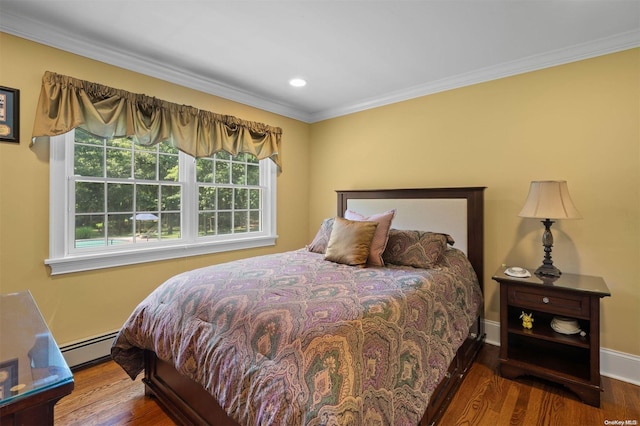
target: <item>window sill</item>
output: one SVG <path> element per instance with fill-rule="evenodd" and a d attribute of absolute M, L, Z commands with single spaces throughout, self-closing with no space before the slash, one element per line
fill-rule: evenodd
<path fill-rule="evenodd" d="M 141 250 L 131 250 L 106 253 L 96 253 L 76 255 L 72 255 L 62 258 L 54 258 L 46 259 L 44 263 L 51 267 L 51 275 L 56 275 L 114 267 L 187 257 L 208 254 L 275 245 L 277 236 L 263 236 L 233 241 L 219 241 L 194 244 L 183 244 L 171 246 L 166 246 Z"/>

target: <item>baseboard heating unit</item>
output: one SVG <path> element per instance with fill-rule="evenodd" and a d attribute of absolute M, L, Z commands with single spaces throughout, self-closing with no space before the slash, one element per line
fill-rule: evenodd
<path fill-rule="evenodd" d="M 71 369 L 77 369 L 110 358 L 111 347 L 118 331 L 113 332 L 97 336 L 70 344 L 60 347 L 60 351 Z"/>

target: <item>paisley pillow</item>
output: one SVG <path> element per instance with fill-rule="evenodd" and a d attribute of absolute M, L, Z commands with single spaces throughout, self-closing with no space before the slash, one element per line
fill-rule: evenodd
<path fill-rule="evenodd" d="M 383 258 L 386 263 L 426 269 L 433 268 L 439 264 L 446 249 L 448 244 L 454 245 L 454 239 L 448 234 L 411 230 L 401 230 L 391 229 L 389 233 L 389 238 L 386 249 L 383 254 Z"/>
<path fill-rule="evenodd" d="M 306 247 L 308 251 L 323 254 L 326 252 L 327 247 L 333 226 L 334 218 L 326 218 L 322 223 L 316 235 L 311 243 Z"/>

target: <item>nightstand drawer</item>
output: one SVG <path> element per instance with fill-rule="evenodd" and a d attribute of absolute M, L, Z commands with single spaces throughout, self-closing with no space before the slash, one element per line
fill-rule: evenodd
<path fill-rule="evenodd" d="M 588 295 L 573 294 L 569 292 L 542 288 L 538 289 L 527 286 L 510 285 L 508 291 L 508 304 L 536 310 L 543 310 L 546 312 L 559 315 L 564 315 L 576 318 L 583 318 L 588 319 L 590 312 L 590 299 Z"/>

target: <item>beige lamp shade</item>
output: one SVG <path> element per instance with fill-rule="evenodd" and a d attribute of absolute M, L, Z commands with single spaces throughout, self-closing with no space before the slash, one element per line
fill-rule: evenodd
<path fill-rule="evenodd" d="M 519 217 L 549 219 L 578 219 L 582 217 L 576 208 L 569 194 L 566 181 L 532 181 L 530 187 L 528 196 L 524 206 L 519 214 Z"/>

